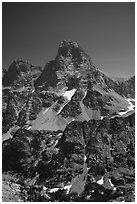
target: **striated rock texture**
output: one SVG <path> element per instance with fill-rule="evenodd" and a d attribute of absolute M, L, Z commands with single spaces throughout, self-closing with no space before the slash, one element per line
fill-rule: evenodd
<path fill-rule="evenodd" d="M 119 80 L 118 78 L 108 77 L 95 66 L 90 58 L 75 41 L 65 40 L 60 43 L 57 55 L 55 59 L 47 63 L 43 69 L 28 62 L 21 60 L 14 61 L 10 66 L 8 70 L 3 70 L 3 88 L 2 92 L 3 106 L 2 121 L 3 135 L 3 152 L 2 161 L 3 172 L 11 172 L 18 177 L 20 199 L 24 201 L 73 201 L 90 202 L 134 201 L 135 165 L 135 77 Z"/>

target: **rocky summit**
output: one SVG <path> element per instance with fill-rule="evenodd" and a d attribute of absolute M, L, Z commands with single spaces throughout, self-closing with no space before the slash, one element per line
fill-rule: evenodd
<path fill-rule="evenodd" d="M 7 70 L 3 69 L 2 88 L 2 120 L 3 141 L 2 150 L 2 167 L 4 178 L 8 178 L 8 182 L 3 181 L 3 201 L 7 201 L 6 194 L 4 189 L 10 189 L 9 183 L 16 187 L 13 194 L 18 194 L 16 201 L 34 202 L 32 201 L 49 202 L 77 201 L 86 202 L 121 202 L 134 201 L 135 197 L 135 92 L 135 76 L 128 78 L 109 77 L 93 64 L 91 59 L 76 42 L 69 40 L 63 40 L 60 44 L 57 54 L 54 60 L 48 61 L 44 68 L 40 66 L 36 66 L 22 59 L 13 61 Z M 14 196 L 10 201 L 15 201 Z"/>

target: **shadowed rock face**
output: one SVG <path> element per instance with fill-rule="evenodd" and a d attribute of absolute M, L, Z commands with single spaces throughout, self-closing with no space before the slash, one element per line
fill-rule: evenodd
<path fill-rule="evenodd" d="M 3 170 L 5 171 L 12 170 L 22 174 L 26 178 L 34 178 L 36 184 L 34 185 L 42 183 L 47 189 L 47 193 L 49 196 L 51 201 L 54 201 L 54 196 L 61 195 L 66 197 L 63 198 L 59 196 L 57 200 L 62 201 L 67 198 L 73 201 L 79 199 L 83 201 L 97 201 L 101 195 L 102 201 L 109 201 L 124 195 L 124 199 L 127 199 L 127 195 L 126 190 L 133 193 L 134 189 L 134 138 L 134 123 L 131 122 L 134 120 L 134 115 L 125 118 L 121 119 L 120 124 L 121 129 L 115 128 L 118 122 L 115 118 L 108 121 L 101 120 L 99 121 L 93 120 L 86 122 L 71 122 L 63 132 L 41 131 L 34 131 L 22 129 L 17 130 L 12 139 L 8 140 L 3 143 Z M 68 185 L 72 186 L 71 187 L 68 195 L 64 189 L 63 188 Z M 58 188 L 57 192 L 53 193 L 49 193 L 55 188 Z M 113 190 L 114 186 L 118 190 Z M 122 189 L 122 193 L 120 193 L 120 189 Z M 62 188 L 62 194 L 60 191 Z M 100 181 L 102 177 L 102 182 Z M 30 180 L 30 185 L 32 185 Z"/>
<path fill-rule="evenodd" d="M 12 63 L 7 71 L 3 71 L 3 124 L 3 172 L 11 171 L 20 175 L 24 178 L 20 190 L 21 195 L 27 195 L 22 198 L 25 201 L 94 201 L 134 201 L 134 185 L 135 151 L 134 147 L 135 143 L 135 102 L 134 98 L 135 88 L 135 77 L 124 80 L 116 80 L 107 76 L 94 66 L 92 61 L 89 57 L 76 42 L 69 40 L 65 40 L 60 43 L 56 58 L 45 65 L 44 69 L 42 69 L 22 60 L 17 60 Z"/>
<path fill-rule="evenodd" d="M 33 65 L 28 62 L 26 62 L 22 60 L 15 60 L 17 61 L 13 61 L 13 63 L 9 66 L 8 71 L 6 71 L 3 77 L 3 86 L 5 87 L 10 86 L 14 88 L 15 89 L 25 87 L 32 87 L 34 86 L 34 82 L 35 78 L 37 78 L 40 74 L 42 70 L 42 68 Z"/>

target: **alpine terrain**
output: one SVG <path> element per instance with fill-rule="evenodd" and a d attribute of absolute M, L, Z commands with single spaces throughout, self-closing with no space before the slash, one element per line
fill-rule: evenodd
<path fill-rule="evenodd" d="M 65 40 L 60 43 L 58 51 L 55 59 L 48 62 L 44 68 L 32 64 L 21 59 L 13 61 L 8 69 L 3 69 L 2 106 L 2 129 L 3 133 L 2 154 L 3 186 L 3 201 L 29 201 L 61 202 L 65 201 L 98 202 L 120 202 L 135 201 L 135 114 L 135 76 L 128 78 L 109 77 L 98 68 L 94 64 L 91 59 L 76 42 L 69 40 Z"/>

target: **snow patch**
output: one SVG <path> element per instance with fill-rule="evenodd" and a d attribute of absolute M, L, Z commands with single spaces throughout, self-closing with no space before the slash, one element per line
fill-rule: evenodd
<path fill-rule="evenodd" d="M 103 177 L 103 175 L 101 179 L 96 182 L 100 185 L 102 185 L 104 182 Z"/>
<path fill-rule="evenodd" d="M 52 190 L 51 188 L 49 192 L 52 193 L 56 192 L 61 188 L 53 188 Z"/>
<path fill-rule="evenodd" d="M 86 96 L 87 94 L 87 91 L 85 91 L 83 99 L 83 101 Z"/>
<path fill-rule="evenodd" d="M 59 133 L 57 136 L 60 138 L 63 134 L 64 133 Z"/>
<path fill-rule="evenodd" d="M 44 115 L 50 108 L 50 107 L 46 109 L 43 113 Z"/>
<path fill-rule="evenodd" d="M 111 186 L 113 187 L 115 186 L 111 183 L 111 179 L 108 179 Z"/>
<path fill-rule="evenodd" d="M 56 140 L 54 145 L 55 147 L 58 143 L 58 140 Z"/>
<path fill-rule="evenodd" d="M 68 100 L 72 100 L 71 99 L 74 94 L 76 90 L 77 89 L 73 89 L 69 91 L 67 91 L 64 93 L 63 94 L 64 97 L 67 97 Z"/>
<path fill-rule="evenodd" d="M 67 190 L 66 194 L 68 194 L 70 191 L 72 185 L 67 185 L 62 188 L 56 188 L 50 189 L 49 193 L 50 191 L 50 193 L 54 193 L 58 191 L 59 190 L 64 190 L 62 189 Z M 47 189 L 46 187 L 45 190 Z"/>
<path fill-rule="evenodd" d="M 31 126 L 30 126 L 26 129 L 29 130 L 31 129 Z"/>
<path fill-rule="evenodd" d="M 115 186 L 113 189 L 113 191 L 116 191 L 117 190 Z"/>
<path fill-rule="evenodd" d="M 84 162 L 86 162 L 87 158 L 85 154 L 84 157 Z"/>
<path fill-rule="evenodd" d="M 135 106 L 136 105 L 132 105 L 134 104 L 130 101 L 134 101 L 135 103 L 135 100 L 133 99 L 125 99 L 128 101 L 129 105 L 128 109 L 129 107 L 129 110 L 134 110 Z"/>
<path fill-rule="evenodd" d="M 44 186 L 43 185 L 43 190 L 46 191 L 47 191 L 48 188 Z"/>
<path fill-rule="evenodd" d="M 57 113 L 57 116 L 59 114 L 66 105 L 66 102 L 60 109 Z"/>
<path fill-rule="evenodd" d="M 127 113 L 128 112 L 130 111 L 128 110 L 126 111 L 117 113 L 120 115 L 123 115 Z"/>
<path fill-rule="evenodd" d="M 120 115 L 126 114 L 128 112 L 134 110 L 135 106 L 136 105 L 132 105 L 134 104 L 130 101 L 136 101 L 133 99 L 124 99 L 129 103 L 128 110 L 126 111 L 117 113 Z"/>
<path fill-rule="evenodd" d="M 111 186 L 112 188 L 113 186 L 113 191 L 116 191 L 117 190 L 115 186 L 112 184 L 111 179 L 108 179 Z"/>
<path fill-rule="evenodd" d="M 64 189 L 68 191 L 66 193 L 67 195 L 70 191 L 72 185 L 71 185 L 64 186 Z"/>
<path fill-rule="evenodd" d="M 88 170 L 91 168 L 87 167 L 87 171 Z"/>

